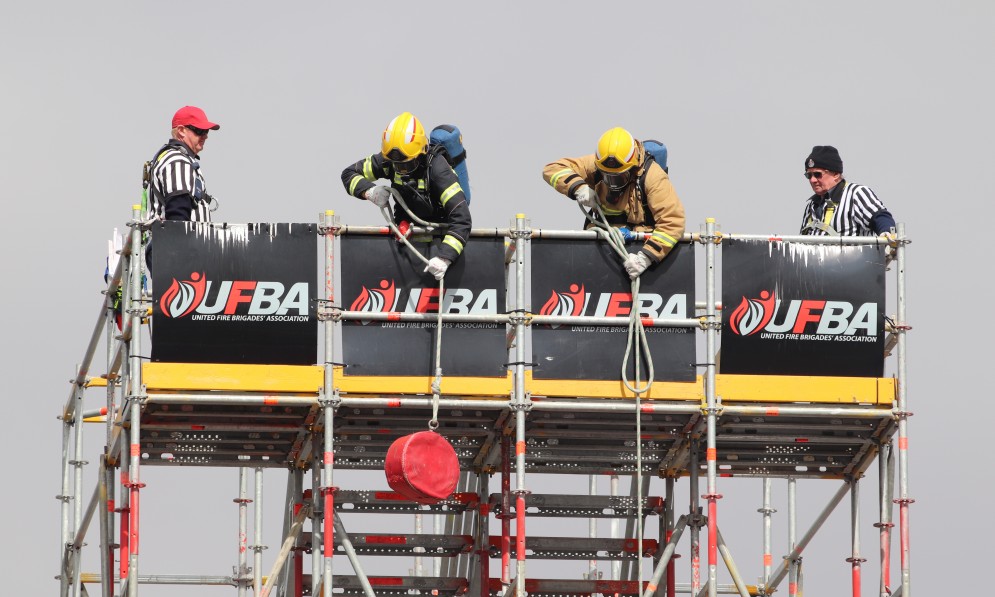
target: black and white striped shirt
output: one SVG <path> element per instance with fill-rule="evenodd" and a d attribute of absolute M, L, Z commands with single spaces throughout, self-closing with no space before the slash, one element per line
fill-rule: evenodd
<path fill-rule="evenodd" d="M 884 205 L 869 187 L 841 180 L 827 196 L 813 195 L 806 204 L 803 215 L 801 234 L 822 236 L 829 235 L 854 236 L 867 236 L 889 231 L 895 224 L 893 217 Z"/>
<path fill-rule="evenodd" d="M 194 154 L 180 141 L 172 139 L 158 151 L 152 165 L 150 185 L 151 189 L 150 212 L 156 215 L 162 220 L 211 221 L 210 197 L 206 192 L 206 187 L 198 156 Z"/>

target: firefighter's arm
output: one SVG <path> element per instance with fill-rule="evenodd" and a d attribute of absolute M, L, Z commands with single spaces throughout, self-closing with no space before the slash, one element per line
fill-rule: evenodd
<path fill-rule="evenodd" d="M 656 262 L 663 260 L 676 245 L 683 235 L 685 230 L 685 214 L 683 206 L 668 177 L 661 169 L 658 176 L 652 176 L 646 183 L 647 204 L 654 218 L 654 229 L 643 245 L 642 251 Z"/>
<path fill-rule="evenodd" d="M 573 199 L 577 198 L 576 193 L 585 184 L 593 186 L 595 168 L 593 155 L 579 158 L 564 158 L 546 165 L 543 170 L 543 179 L 559 192 Z"/>
<path fill-rule="evenodd" d="M 346 191 L 352 196 L 363 199 L 366 192 L 375 186 L 373 182 L 386 176 L 383 167 L 383 157 L 377 153 L 348 166 L 342 171 L 341 178 Z"/>
<path fill-rule="evenodd" d="M 453 262 L 461 255 L 470 234 L 472 223 L 469 207 L 464 193 L 457 176 L 448 164 L 441 164 L 441 160 L 432 162 L 431 189 L 436 195 L 443 209 L 448 226 L 440 250 L 439 257 Z"/>

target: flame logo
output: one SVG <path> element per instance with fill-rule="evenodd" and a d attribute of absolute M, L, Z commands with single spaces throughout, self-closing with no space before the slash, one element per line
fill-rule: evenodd
<path fill-rule="evenodd" d="M 747 299 L 744 295 L 740 304 L 730 315 L 730 323 L 732 331 L 738 335 L 746 336 L 751 335 L 763 329 L 771 320 L 775 312 L 776 300 L 775 294 L 767 290 L 762 290 L 759 299 Z"/>
<path fill-rule="evenodd" d="M 389 312 L 394 309 L 396 297 L 396 290 L 394 280 L 389 281 L 385 279 L 379 282 L 380 289 L 369 289 L 363 286 L 359 295 L 351 305 L 349 310 L 353 311 L 376 312 Z"/>
<path fill-rule="evenodd" d="M 160 308 L 163 314 L 171 318 L 177 318 L 185 316 L 192 312 L 200 304 L 204 297 L 206 288 L 206 278 L 203 272 L 192 272 L 189 280 L 180 282 L 174 277 L 171 285 L 163 294 L 160 300 Z"/>
<path fill-rule="evenodd" d="M 550 297 L 543 306 L 540 311 L 540 315 L 565 316 L 577 316 L 582 315 L 584 307 L 586 293 L 583 285 L 571 284 L 569 288 L 570 292 L 562 293 L 553 290 Z"/>

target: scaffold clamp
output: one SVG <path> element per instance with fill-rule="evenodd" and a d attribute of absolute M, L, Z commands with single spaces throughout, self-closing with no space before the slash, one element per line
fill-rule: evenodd
<path fill-rule="evenodd" d="M 317 310 L 316 314 L 319 321 L 332 321 L 337 322 L 341 321 L 342 315 L 342 308 L 334 304 L 329 299 L 315 299 L 317 303 Z"/>
<path fill-rule="evenodd" d="M 509 323 L 512 325 L 523 325 L 528 326 L 530 325 L 534 314 L 524 310 L 513 310 L 509 312 Z"/>
<path fill-rule="evenodd" d="M 531 393 L 526 392 L 525 400 L 520 403 L 513 398 L 509 399 L 509 409 L 514 412 L 522 411 L 527 413 L 531 411 L 533 404 L 531 400 Z"/>
<path fill-rule="evenodd" d="M 326 407 L 330 407 L 337 410 L 341 403 L 341 398 L 339 392 L 337 388 L 333 389 L 332 397 L 327 399 L 324 395 L 320 395 L 318 399 L 318 403 L 322 408 Z"/>
<path fill-rule="evenodd" d="M 508 236 L 513 239 L 530 239 L 532 235 L 532 230 L 527 228 L 517 229 L 513 228 L 508 231 Z"/>

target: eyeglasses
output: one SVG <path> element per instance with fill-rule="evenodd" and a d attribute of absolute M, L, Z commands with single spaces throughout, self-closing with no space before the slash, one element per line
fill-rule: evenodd
<path fill-rule="evenodd" d="M 184 125 L 185 127 L 197 136 L 202 137 L 208 135 L 209 131 L 208 129 L 203 129 L 199 128 L 189 125 Z"/>
<path fill-rule="evenodd" d="M 818 171 L 812 171 L 808 172 L 804 172 L 803 175 L 806 180 L 813 178 L 813 177 L 818 180 L 822 178 L 824 172 Z"/>

